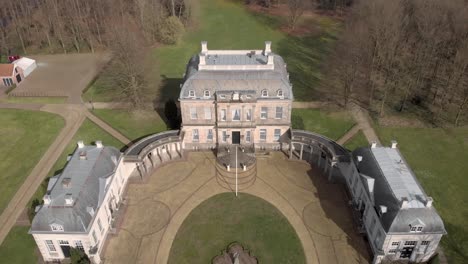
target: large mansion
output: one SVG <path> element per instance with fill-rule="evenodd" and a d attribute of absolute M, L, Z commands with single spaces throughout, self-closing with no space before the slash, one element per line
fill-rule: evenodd
<path fill-rule="evenodd" d="M 416 177 L 398 149 L 396 141 L 387 147 L 374 144 L 351 152 L 334 141 L 316 133 L 293 129 L 291 125 L 292 88 L 286 66 L 282 58 L 271 51 L 271 42 L 266 42 L 263 50 L 208 50 L 207 43 L 202 41 L 201 52 L 193 57 L 189 61 L 179 97 L 182 119 L 182 128 L 148 136 L 133 144 L 123 153 L 98 141 L 95 146 L 86 146 L 80 141 L 62 172 L 50 179 L 46 193 L 34 219 L 30 230 L 45 261 L 59 261 L 70 256 L 70 247 L 82 249 L 94 263 L 102 263 L 102 252 L 108 236 L 119 231 L 115 221 L 122 216 L 121 207 L 129 180 L 145 178 L 164 163 L 182 158 L 188 151 L 213 151 L 217 157 L 216 173 L 222 176 L 233 174 L 231 168 L 236 167 L 245 178 L 242 188 L 248 188 L 255 176 L 256 157 L 267 151 L 281 151 L 291 159 L 301 160 L 320 170 L 329 181 L 346 186 L 355 218 L 356 231 L 367 237 L 373 257 L 373 263 L 380 263 L 384 260 L 408 260 L 414 262 L 425 262 L 435 254 L 441 237 L 446 233 L 444 225 L 433 204 L 433 199 L 424 192 Z"/>

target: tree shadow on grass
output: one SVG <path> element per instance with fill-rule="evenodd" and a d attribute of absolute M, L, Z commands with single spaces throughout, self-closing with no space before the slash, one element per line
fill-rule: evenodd
<path fill-rule="evenodd" d="M 166 101 L 171 99 L 176 101 L 178 100 L 181 89 L 181 84 L 183 83 L 183 79 L 181 78 L 168 78 L 165 74 L 160 77 L 162 78 L 161 83 L 160 92 L 153 102 L 155 107 L 156 106 L 160 106 L 161 104 L 163 107 Z"/>

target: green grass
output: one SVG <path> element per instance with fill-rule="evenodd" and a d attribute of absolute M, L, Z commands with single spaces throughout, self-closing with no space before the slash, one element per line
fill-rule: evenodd
<path fill-rule="evenodd" d="M 188 59 L 200 51 L 200 42 L 204 40 L 208 41 L 208 49 L 263 49 L 265 40 L 273 41 L 272 50 L 282 56 L 288 64 L 288 69 L 290 73 L 296 100 L 307 101 L 318 99 L 316 88 L 322 77 L 320 67 L 321 62 L 325 60 L 329 49 L 333 44 L 342 24 L 333 19 L 317 15 L 314 19 L 302 22 L 316 31 L 312 34 L 299 37 L 288 36 L 278 29 L 284 23 L 281 19 L 263 14 L 253 13 L 246 9 L 242 1 L 212 0 L 200 0 L 200 14 L 197 20 L 197 28 L 188 28 L 182 39 L 178 44 L 159 47 L 154 49 L 151 56 L 154 67 L 152 76 L 161 76 L 162 84 L 159 101 L 163 102 L 170 98 L 177 99 L 179 95 L 180 86 Z M 84 95 L 85 100 L 93 99 L 95 101 L 111 101 L 116 91 L 109 87 L 105 77 L 107 73 L 103 73 L 104 78 L 99 78 Z"/>
<path fill-rule="evenodd" d="M 212 258 L 220 254 L 231 242 L 238 242 L 250 251 L 252 255 L 257 257 L 260 263 L 292 263 L 296 264 L 305 263 L 305 258 L 302 245 L 295 231 L 284 216 L 274 206 L 263 200 L 249 194 L 241 193 L 237 198 L 231 193 L 224 193 L 215 196 L 205 201 L 192 211 L 179 229 L 172 245 L 168 263 L 211 263 Z"/>
<path fill-rule="evenodd" d="M 0 109 L 0 180 L 2 183 L 0 186 L 0 212 L 3 212 L 5 208 L 18 189 L 54 140 L 64 125 L 64 121 L 60 116 L 48 113 L 34 111 L 5 109 Z"/>
<path fill-rule="evenodd" d="M 129 139 L 134 140 L 150 134 L 152 134 L 167 130 L 167 126 L 156 111 L 132 111 L 117 109 L 95 109 L 93 113 L 119 131 Z"/>
<path fill-rule="evenodd" d="M 328 112 L 318 109 L 293 109 L 291 117 L 292 121 L 292 127 L 295 129 L 302 129 L 321 134 L 332 139 L 337 140 L 353 127 L 355 125 L 355 121 L 353 119 L 348 113 L 344 112 Z"/>
<path fill-rule="evenodd" d="M 37 263 L 37 257 L 35 253 L 36 244 L 32 236 L 28 233 L 29 227 L 21 226 L 14 226 L 9 233 L 0 247 L 0 262 L 5 263 L 26 264 Z"/>
<path fill-rule="evenodd" d="M 468 230 L 467 226 L 468 212 L 468 180 L 467 176 L 468 166 L 468 128 L 461 128 L 444 130 L 439 128 L 399 128 L 377 127 L 378 135 L 383 143 L 388 145 L 392 139 L 398 140 L 398 146 L 407 161 L 411 166 L 428 195 L 433 197 L 435 207 L 443 218 L 448 235 L 443 238 L 442 245 L 450 263 L 468 263 Z"/>
<path fill-rule="evenodd" d="M 49 104 L 61 104 L 66 103 L 67 99 L 66 97 L 8 97 L 5 102 L 12 103 L 30 103 Z"/>
<path fill-rule="evenodd" d="M 368 146 L 369 144 L 365 136 L 361 130 L 359 130 L 357 134 L 352 137 L 351 139 L 346 142 L 345 141 L 344 147 L 352 151 L 356 149 L 356 148 Z"/>

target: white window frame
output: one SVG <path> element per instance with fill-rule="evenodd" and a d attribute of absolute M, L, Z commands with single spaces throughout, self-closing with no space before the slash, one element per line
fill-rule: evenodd
<path fill-rule="evenodd" d="M 194 98 L 195 96 L 195 91 L 193 90 L 189 90 L 189 95 L 187 96 L 192 97 Z"/>
<path fill-rule="evenodd" d="M 209 90 L 205 90 L 204 92 L 204 96 L 205 98 L 209 98 L 211 95 Z"/>
<path fill-rule="evenodd" d="M 236 109 L 232 109 L 232 119 L 230 120 L 235 121 L 241 121 L 241 110 L 237 108 Z M 236 120 L 235 115 L 236 117 L 236 112 L 239 114 L 237 115 L 238 117 Z"/>
<path fill-rule="evenodd" d="M 276 141 L 280 139 L 281 133 L 281 129 L 274 129 L 274 140 Z"/>
<path fill-rule="evenodd" d="M 250 143 L 251 141 L 251 131 L 249 130 L 247 130 L 245 136 L 245 141 L 246 143 Z"/>
<path fill-rule="evenodd" d="M 190 110 L 190 116 L 192 120 L 194 120 L 198 119 L 197 109 L 195 107 L 191 107 Z"/>
<path fill-rule="evenodd" d="M 223 143 L 226 143 L 227 141 L 227 131 L 223 130 L 225 131 L 222 131 L 222 139 L 221 139 Z"/>
<path fill-rule="evenodd" d="M 84 251 L 84 247 L 81 240 L 75 240 L 74 243 L 76 248 L 82 251 Z"/>
<path fill-rule="evenodd" d="M 267 137 L 267 130 L 265 129 L 260 129 L 259 132 L 259 138 L 261 142 L 265 142 Z"/>
<path fill-rule="evenodd" d="M 94 244 L 97 244 L 98 243 L 98 239 L 95 231 L 94 229 L 92 232 L 92 237 L 94 241 Z"/>
<path fill-rule="evenodd" d="M 247 109 L 246 112 L 246 120 L 248 121 L 252 121 L 252 109 Z"/>
<path fill-rule="evenodd" d="M 209 107 L 205 107 L 204 110 L 205 120 L 210 120 L 211 118 L 211 108 Z"/>
<path fill-rule="evenodd" d="M 281 106 L 277 106 L 275 109 L 275 119 L 282 119 L 283 117 L 283 107 Z"/>
<path fill-rule="evenodd" d="M 227 119 L 227 110 L 225 109 L 221 109 L 221 118 L 220 116 L 221 121 L 226 121 Z"/>
<path fill-rule="evenodd" d="M 97 222 L 99 229 L 99 230 L 102 235 L 103 232 L 103 228 L 102 223 L 99 217 L 97 221 Z"/>
<path fill-rule="evenodd" d="M 53 253 L 57 252 L 57 250 L 53 241 L 51 240 L 45 240 L 46 247 L 47 247 L 49 252 L 55 252 Z"/>
<path fill-rule="evenodd" d="M 207 134 L 207 142 L 212 142 L 213 140 L 213 129 L 208 129 Z"/>
<path fill-rule="evenodd" d="M 63 232 L 64 230 L 63 226 L 59 224 L 54 223 L 50 225 L 52 231 L 55 232 Z"/>
<path fill-rule="evenodd" d="M 267 119 L 268 117 L 268 107 L 261 107 L 261 111 L 260 116 L 261 119 Z"/>
<path fill-rule="evenodd" d="M 268 91 L 265 89 L 261 91 L 261 97 L 268 97 Z"/>
<path fill-rule="evenodd" d="M 195 142 L 199 142 L 199 130 L 197 129 L 192 129 L 192 141 Z"/>
<path fill-rule="evenodd" d="M 283 98 L 284 96 L 283 92 L 281 89 L 277 91 L 277 95 L 278 97 Z"/>

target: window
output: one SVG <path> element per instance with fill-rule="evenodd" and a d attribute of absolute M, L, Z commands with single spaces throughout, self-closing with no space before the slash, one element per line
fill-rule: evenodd
<path fill-rule="evenodd" d="M 98 241 L 97 238 L 95 230 L 94 232 L 93 230 L 92 235 L 93 239 L 95 243 L 96 245 Z"/>
<path fill-rule="evenodd" d="M 226 121 L 226 109 L 221 109 L 221 121 Z"/>
<path fill-rule="evenodd" d="M 99 229 L 102 235 L 103 229 L 102 224 L 100 219 L 97 220 L 99 221 L 97 221 Z"/>
<path fill-rule="evenodd" d="M 80 250 L 83 251 L 84 251 L 84 248 L 82 243 L 81 240 L 76 240 L 75 243 L 75 247 Z"/>
<path fill-rule="evenodd" d="M 204 97 L 210 97 L 210 91 L 209 90 L 205 90 L 204 93 Z"/>
<path fill-rule="evenodd" d="M 283 108 L 281 107 L 276 107 L 276 111 L 275 118 L 277 119 L 281 119 L 283 115 Z"/>
<path fill-rule="evenodd" d="M 227 131 L 222 131 L 222 142 L 226 142 L 227 140 Z"/>
<path fill-rule="evenodd" d="M 417 228 L 417 232 L 421 232 L 423 228 L 422 226 L 418 226 Z"/>
<path fill-rule="evenodd" d="M 56 249 L 54 244 L 52 240 L 45 240 L 46 245 L 50 253 L 51 252 L 56 252 Z"/>
<path fill-rule="evenodd" d="M 235 121 L 240 121 L 240 109 L 236 109 L 232 110 L 232 120 Z"/>
<path fill-rule="evenodd" d="M 397 253 L 397 249 L 391 249 L 387 252 L 389 252 L 389 254 L 396 254 Z"/>
<path fill-rule="evenodd" d="M 281 129 L 275 129 L 274 132 L 274 140 L 279 140 L 281 133 Z"/>
<path fill-rule="evenodd" d="M 64 231 L 63 226 L 58 224 L 54 224 L 56 223 L 50 225 L 52 231 Z"/>
<path fill-rule="evenodd" d="M 267 112 L 268 108 L 266 107 L 261 107 L 261 114 L 260 118 L 262 119 L 266 119 L 268 118 L 268 114 Z"/>
<path fill-rule="evenodd" d="M 204 111 L 205 119 L 207 120 L 211 119 L 211 108 L 207 107 L 205 109 L 204 107 Z"/>
<path fill-rule="evenodd" d="M 410 225 L 410 232 L 422 232 L 423 228 L 423 226 L 415 225 L 416 226 Z"/>
<path fill-rule="evenodd" d="M 268 91 L 266 90 L 262 90 L 261 93 L 261 97 L 268 97 Z"/>
<path fill-rule="evenodd" d="M 393 246 L 397 246 L 397 248 L 400 244 L 400 242 L 392 242 L 391 246 L 392 245 Z"/>
<path fill-rule="evenodd" d="M 266 141 L 266 129 L 260 129 L 260 141 Z"/>
<path fill-rule="evenodd" d="M 417 243 L 417 241 L 405 241 L 405 244 L 403 245 L 410 246 L 415 246 Z"/>
<path fill-rule="evenodd" d="M 278 90 L 277 92 L 277 96 L 279 97 L 283 97 L 283 91 L 282 90 Z"/>
<path fill-rule="evenodd" d="M 58 241 L 59 245 L 69 246 L 69 242 L 66 240 L 60 240 Z"/>
<path fill-rule="evenodd" d="M 213 140 L 213 131 L 212 129 L 208 129 L 207 137 L 207 141 L 210 142 L 214 141 Z"/>
<path fill-rule="evenodd" d="M 247 109 L 246 112 L 246 119 L 247 121 L 251 121 L 252 119 L 252 109 Z"/>
<path fill-rule="evenodd" d="M 197 113 L 197 112 L 196 108 L 190 108 L 190 111 L 191 119 L 196 119 L 198 118 Z"/>
<path fill-rule="evenodd" d="M 426 246 L 428 246 L 430 243 L 430 241 L 423 241 L 422 240 L 421 245 Z"/>
<path fill-rule="evenodd" d="M 249 143 L 251 142 L 251 131 L 246 131 L 246 135 L 245 140 L 248 144 Z"/>
<path fill-rule="evenodd" d="M 193 129 L 192 132 L 193 140 L 194 142 L 198 142 L 199 140 L 199 133 L 198 129 Z"/>
<path fill-rule="evenodd" d="M 193 90 L 189 90 L 189 97 L 195 97 L 195 91 Z"/>

